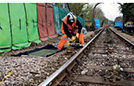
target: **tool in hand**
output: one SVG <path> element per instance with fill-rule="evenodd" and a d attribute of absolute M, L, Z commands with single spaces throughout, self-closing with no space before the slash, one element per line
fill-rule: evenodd
<path fill-rule="evenodd" d="M 73 36 L 73 40 L 71 41 L 67 41 L 67 42 L 66 46 L 67 45 L 74 47 L 84 47 L 82 46 L 81 46 L 79 42 L 79 37 L 78 39 L 79 35 L 80 34 L 76 34 L 76 36 Z M 71 37 L 71 39 L 72 39 L 72 38 Z"/>

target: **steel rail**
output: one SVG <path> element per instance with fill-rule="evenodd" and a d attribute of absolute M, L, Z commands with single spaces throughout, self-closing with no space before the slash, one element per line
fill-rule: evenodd
<path fill-rule="evenodd" d="M 63 74 L 63 70 L 64 72 L 69 66 L 69 65 L 73 63 L 76 58 L 80 56 L 85 49 L 97 38 L 103 31 L 103 29 L 96 35 L 94 35 L 96 36 L 92 38 L 83 48 L 78 51 L 80 52 L 78 52 L 73 56 L 65 63 L 56 71 L 43 82 L 38 86 L 48 86 L 51 82 L 52 84 L 53 80 L 55 80 L 62 72 Z"/>
<path fill-rule="evenodd" d="M 118 33 L 111 29 L 111 27 L 109 27 L 111 31 L 115 33 L 115 34 L 121 38 L 134 47 L 134 43 L 133 43 L 129 40 Z"/>

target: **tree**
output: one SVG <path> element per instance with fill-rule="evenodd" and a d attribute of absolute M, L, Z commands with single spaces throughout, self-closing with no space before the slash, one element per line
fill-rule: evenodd
<path fill-rule="evenodd" d="M 78 16 L 82 17 L 84 19 L 92 22 L 93 14 L 92 16 L 93 10 L 93 6 L 94 8 L 93 4 L 85 3 L 68 3 L 69 7 L 71 12 L 73 12 Z M 99 19 L 101 23 L 103 20 L 104 22 L 105 17 L 104 19 L 104 14 L 100 8 L 96 8 L 95 11 L 95 17 Z M 57 6 L 62 7 L 62 4 L 64 3 L 55 3 Z"/>
<path fill-rule="evenodd" d="M 85 4 L 83 9 L 82 12 L 84 19 L 89 21 L 93 22 L 93 6 L 94 8 L 93 4 Z M 101 9 L 97 7 L 95 10 L 95 18 L 99 19 L 100 20 L 100 24 L 103 25 L 105 23 L 106 24 L 109 20 L 106 18 L 105 18 L 104 14 Z"/>
<path fill-rule="evenodd" d="M 85 3 L 68 3 L 69 7 L 71 12 L 73 12 L 78 16 L 79 16 L 88 21 L 90 21 L 90 26 L 92 21 L 93 23 L 93 9 L 94 5 L 93 4 Z M 101 9 L 97 7 L 95 10 L 95 17 L 100 20 L 100 24 L 106 23 L 108 20 L 109 19 L 105 18 L 104 14 Z M 62 7 L 62 3 L 56 3 L 57 6 Z"/>
<path fill-rule="evenodd" d="M 77 16 L 82 13 L 83 6 L 88 3 L 68 3 L 69 7 L 71 12 L 74 12 Z M 54 4 L 62 8 L 63 3 L 56 3 Z M 82 15 L 81 14 L 81 16 L 82 16 Z"/>
<path fill-rule="evenodd" d="M 89 4 L 85 4 L 82 10 L 82 16 L 85 20 L 92 21 L 93 15 L 92 16 L 93 9 L 93 5 Z"/>
<path fill-rule="evenodd" d="M 83 17 L 84 16 L 79 14 L 83 14 L 82 13 L 82 10 L 84 5 L 88 3 L 70 3 L 68 4 L 71 12 L 73 12 L 78 16 L 79 15 L 81 16 L 79 17 Z"/>
<path fill-rule="evenodd" d="M 124 19 L 125 22 L 130 21 L 134 21 L 134 3 L 124 3 L 120 8 L 121 12 L 123 13 Z"/>
<path fill-rule="evenodd" d="M 62 8 L 63 3 L 55 3 L 55 5 Z"/>
<path fill-rule="evenodd" d="M 96 8 L 95 11 L 95 17 L 100 20 L 100 24 L 101 23 L 106 19 L 104 15 L 104 14 L 100 8 Z"/>
<path fill-rule="evenodd" d="M 114 22 L 122 21 L 123 19 L 123 17 L 121 16 L 119 16 L 115 18 Z"/>

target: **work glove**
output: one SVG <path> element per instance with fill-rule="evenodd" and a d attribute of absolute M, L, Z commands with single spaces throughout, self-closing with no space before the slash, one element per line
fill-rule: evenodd
<path fill-rule="evenodd" d="M 77 38 L 74 36 L 72 36 L 71 39 L 73 41 Z"/>
<path fill-rule="evenodd" d="M 77 32 L 76 37 L 79 38 L 79 33 L 78 34 Z"/>

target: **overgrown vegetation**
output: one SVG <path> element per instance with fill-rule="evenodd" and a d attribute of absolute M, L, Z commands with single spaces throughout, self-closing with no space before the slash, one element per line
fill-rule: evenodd
<path fill-rule="evenodd" d="M 123 19 L 123 17 L 122 16 L 118 16 L 118 18 L 117 16 L 114 22 L 122 21 Z"/>
<path fill-rule="evenodd" d="M 86 27 L 89 29 L 91 29 L 91 28 L 93 21 L 93 9 L 95 4 L 83 3 L 68 3 L 69 7 L 71 12 L 73 12 L 77 15 L 81 17 L 87 21 L 89 22 L 85 22 Z M 101 9 L 97 7 L 95 10 L 95 18 L 99 19 L 100 21 L 101 27 L 103 24 L 107 24 L 108 20 L 109 21 L 104 15 L 104 14 Z M 62 4 L 64 3 L 56 3 L 54 4 L 60 7 L 62 7 Z"/>
<path fill-rule="evenodd" d="M 130 21 L 134 21 L 134 3 L 124 3 L 120 8 L 120 9 L 124 16 L 124 22 Z"/>

